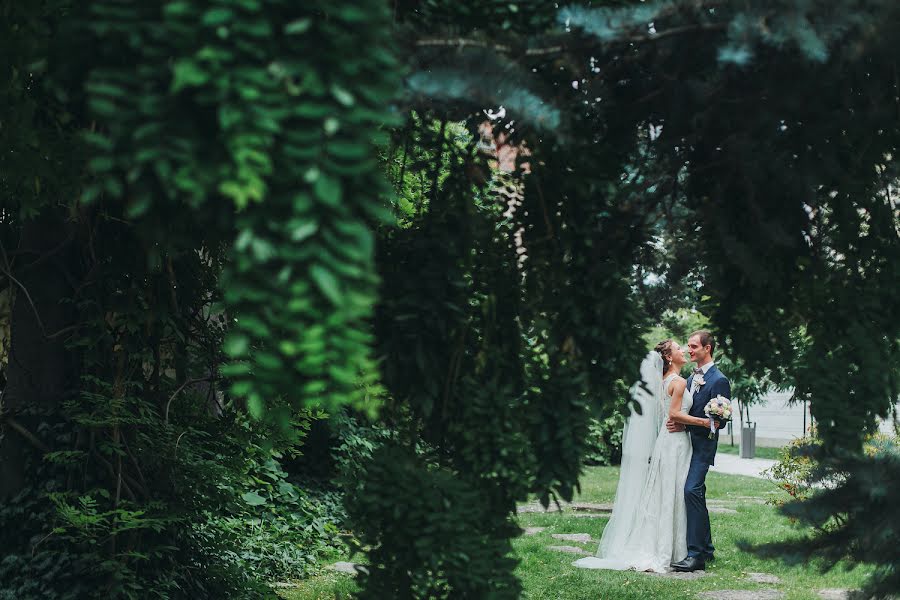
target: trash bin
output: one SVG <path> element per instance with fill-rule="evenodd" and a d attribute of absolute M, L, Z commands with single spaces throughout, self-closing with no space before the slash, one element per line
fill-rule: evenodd
<path fill-rule="evenodd" d="M 755 458 L 756 433 L 756 422 L 748 422 L 743 425 L 741 432 L 740 445 L 740 458 Z"/>

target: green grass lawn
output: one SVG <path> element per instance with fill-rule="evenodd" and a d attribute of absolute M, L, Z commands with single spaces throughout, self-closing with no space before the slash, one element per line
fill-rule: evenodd
<path fill-rule="evenodd" d="M 760 447 L 758 445 L 755 450 L 755 458 L 770 459 L 777 460 L 781 451 L 781 448 Z M 717 452 L 738 455 L 740 450 L 737 441 L 734 446 L 730 445 L 726 436 L 722 435 L 719 442 Z"/>
<path fill-rule="evenodd" d="M 817 590 L 828 588 L 855 588 L 860 586 L 867 572 L 864 567 L 849 571 L 838 569 L 823 575 L 810 565 L 788 567 L 776 560 L 764 560 L 739 551 L 735 545 L 738 540 L 761 542 L 782 539 L 792 534 L 794 527 L 764 501 L 784 495 L 768 481 L 747 477 L 710 473 L 708 480 L 708 500 L 710 504 L 736 510 L 737 514 L 712 514 L 711 519 L 717 560 L 707 567 L 708 575 L 696 580 L 677 580 L 643 573 L 577 569 L 571 565 L 576 556 L 546 549 L 551 545 L 576 545 L 594 553 L 596 542 L 582 544 L 552 539 L 552 533 L 590 533 L 595 540 L 600 537 L 607 518 L 580 518 L 571 513 L 525 513 L 518 518 L 522 527 L 546 527 L 546 531 L 516 539 L 513 547 L 521 561 L 517 573 L 524 585 L 523 598 L 536 600 L 555 599 L 562 600 L 631 599 L 664 598 L 668 600 L 695 598 L 699 592 L 716 589 L 775 589 L 784 592 L 787 600 L 818 600 Z M 284 599 L 295 600 L 349 598 L 354 588 L 352 577 L 331 572 L 299 583 L 297 587 L 282 592 Z M 591 467 L 582 478 L 582 492 L 577 499 L 584 502 L 612 502 L 619 471 L 614 467 Z M 747 573 L 766 573 L 780 577 L 781 584 L 758 584 L 747 580 Z"/>

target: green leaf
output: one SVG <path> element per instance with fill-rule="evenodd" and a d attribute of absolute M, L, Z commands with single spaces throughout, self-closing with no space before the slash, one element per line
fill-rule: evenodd
<path fill-rule="evenodd" d="M 268 261 L 276 255 L 276 248 L 267 240 L 256 236 L 251 243 L 251 249 L 254 256 L 258 262 L 263 263 Z"/>
<path fill-rule="evenodd" d="M 332 85 L 331 91 L 334 98 L 341 104 L 348 107 L 352 106 L 355 102 L 355 98 L 350 92 L 338 85 Z"/>
<path fill-rule="evenodd" d="M 295 242 L 300 242 L 315 234 L 318 229 L 318 223 L 311 221 L 292 221 L 290 232 L 291 240 Z"/>
<path fill-rule="evenodd" d="M 246 356 L 249 346 L 249 339 L 247 336 L 239 334 L 230 334 L 224 345 L 224 350 L 227 355 L 234 358 L 238 358 Z"/>
<path fill-rule="evenodd" d="M 332 272 L 326 268 L 320 265 L 312 265 L 310 268 L 310 276 L 324 295 L 335 304 L 340 304 L 342 299 L 339 282 Z"/>
<path fill-rule="evenodd" d="M 174 65 L 174 73 L 171 91 L 176 92 L 188 87 L 196 87 L 207 83 L 209 79 L 209 75 L 205 70 L 190 59 L 178 59 Z"/>
<path fill-rule="evenodd" d="M 237 325 L 250 332 L 254 335 L 260 338 L 265 338 L 271 335 L 271 331 L 264 321 L 253 315 L 242 315 L 237 321 Z"/>
<path fill-rule="evenodd" d="M 126 217 L 130 219 L 135 219 L 144 215 L 149 209 L 151 205 L 151 199 L 148 195 L 142 194 L 134 197 L 126 206 Z"/>
<path fill-rule="evenodd" d="M 339 180 L 323 173 L 322 173 L 313 185 L 313 190 L 316 196 L 325 204 L 329 206 L 336 206 L 341 203 L 342 195 L 341 184 Z"/>
<path fill-rule="evenodd" d="M 293 112 L 297 117 L 311 119 L 320 119 L 334 112 L 333 106 L 326 104 L 317 104 L 309 102 L 304 103 L 299 103 L 294 107 Z"/>
<path fill-rule="evenodd" d="M 326 134 L 330 136 L 334 135 L 340 128 L 340 121 L 336 118 L 330 117 L 325 119 L 323 126 Z"/>
<path fill-rule="evenodd" d="M 94 173 L 100 173 L 110 171 L 115 167 L 115 160 L 109 156 L 102 155 L 100 156 L 95 156 L 89 160 L 88 165 L 89 170 Z"/>
<path fill-rule="evenodd" d="M 367 157 L 369 153 L 369 148 L 367 144 L 359 142 L 352 142 L 336 140 L 326 144 L 326 149 L 328 153 L 338 158 L 346 160 L 359 160 Z"/>
<path fill-rule="evenodd" d="M 358 23 L 365 22 L 371 19 L 372 15 L 370 12 L 363 10 L 361 7 L 345 4 L 344 3 L 338 11 L 339 18 L 350 23 Z"/>
<path fill-rule="evenodd" d="M 293 198 L 293 202 L 292 202 L 294 209 L 297 214 L 302 214 L 311 210 L 314 206 L 312 198 L 309 194 L 303 193 L 298 193 Z"/>
<path fill-rule="evenodd" d="M 232 20 L 234 14 L 232 10 L 228 8 L 219 7 L 208 10 L 204 15 L 202 19 L 202 24 L 209 26 L 216 26 L 224 24 Z"/>
<path fill-rule="evenodd" d="M 254 506 L 258 506 L 263 505 L 267 503 L 266 499 L 255 492 L 247 492 L 242 495 L 242 499 L 249 505 Z"/>
<path fill-rule="evenodd" d="M 287 24 L 284 29 L 284 33 L 287 35 L 296 35 L 304 33 L 309 30 L 312 24 L 312 20 L 309 18 L 304 18 L 293 21 Z"/>
<path fill-rule="evenodd" d="M 285 481 L 278 481 L 278 487 L 279 493 L 283 496 L 293 499 L 299 498 L 299 495 L 295 486 L 289 482 Z"/>
<path fill-rule="evenodd" d="M 309 169 L 303 174 L 303 179 L 308 183 L 313 183 L 319 179 L 321 172 L 318 167 L 313 166 Z"/>
<path fill-rule="evenodd" d="M 224 365 L 220 368 L 221 374 L 225 377 L 235 377 L 245 375 L 249 375 L 251 371 L 251 367 L 248 363 L 240 362 L 232 363 Z"/>
<path fill-rule="evenodd" d="M 247 399 L 247 404 L 248 410 L 253 418 L 260 420 L 265 416 L 265 404 L 261 397 L 255 393 L 251 393 Z"/>
<path fill-rule="evenodd" d="M 284 366 L 281 360 L 278 356 L 268 352 L 257 352 L 254 356 L 255 362 L 262 368 L 274 371 L 279 370 Z"/>

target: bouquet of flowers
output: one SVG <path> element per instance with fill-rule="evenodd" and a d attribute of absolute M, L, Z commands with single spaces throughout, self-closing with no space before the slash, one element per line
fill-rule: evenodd
<path fill-rule="evenodd" d="M 731 420 L 732 408 L 730 400 L 718 394 L 716 397 L 711 399 L 704 408 L 704 413 L 709 417 L 710 423 L 710 433 L 707 439 L 714 439 L 716 431 L 716 420 L 726 422 Z"/>

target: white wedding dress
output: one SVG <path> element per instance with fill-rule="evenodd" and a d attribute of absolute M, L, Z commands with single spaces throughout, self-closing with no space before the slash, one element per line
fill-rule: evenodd
<path fill-rule="evenodd" d="M 611 518 L 603 533 L 597 555 L 576 560 L 573 564 L 581 568 L 667 572 L 672 562 L 684 559 L 687 555 L 686 531 L 687 527 L 684 487 L 692 454 L 692 448 L 688 432 L 669 433 L 664 424 L 672 397 L 666 392 L 675 375 L 662 380 L 662 360 L 648 356 L 641 368 L 646 387 L 651 393 L 631 391 L 642 407 L 642 415 L 633 414 L 626 425 L 622 469 Z M 692 403 L 690 390 L 685 390 L 681 410 L 687 413 Z M 641 426 L 646 431 L 650 424 L 656 425 L 656 437 L 641 432 Z M 657 379 L 651 374 L 654 367 L 658 375 Z"/>

